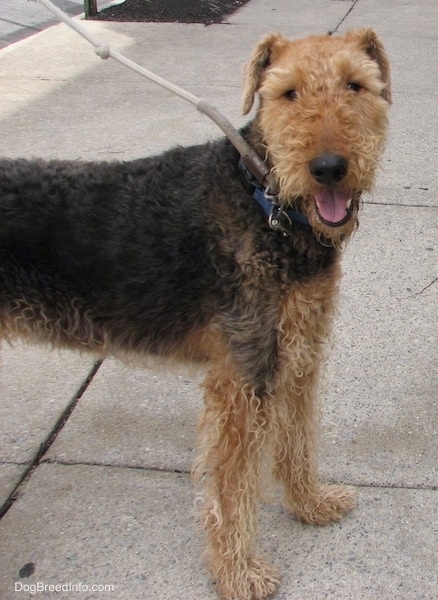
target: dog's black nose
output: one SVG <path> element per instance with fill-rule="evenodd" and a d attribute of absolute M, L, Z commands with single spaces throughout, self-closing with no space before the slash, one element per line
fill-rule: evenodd
<path fill-rule="evenodd" d="M 311 160 L 309 163 L 309 169 L 312 176 L 318 183 L 329 186 L 339 182 L 345 177 L 348 169 L 348 162 L 341 156 L 329 153 L 324 153 Z"/>

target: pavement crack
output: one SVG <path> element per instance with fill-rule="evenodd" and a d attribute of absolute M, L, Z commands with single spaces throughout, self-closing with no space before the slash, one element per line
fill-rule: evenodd
<path fill-rule="evenodd" d="M 4 503 L 0 508 L 0 520 L 6 514 L 19 495 L 19 491 L 24 482 L 28 479 L 32 472 L 40 463 L 42 458 L 53 443 L 60 432 L 76 406 L 78 402 L 85 392 L 99 369 L 103 361 L 101 360 L 95 362 L 87 376 L 56 422 L 46 439 L 39 446 L 38 450 L 33 458 L 29 463 L 23 474 L 11 493 Z"/>
<path fill-rule="evenodd" d="M 57 458 L 47 458 L 41 462 L 45 464 L 56 464 L 64 466 L 93 466 L 107 468 L 127 469 L 154 472 L 172 473 L 179 474 L 191 474 L 191 469 L 184 469 L 170 468 L 155 466 L 148 466 L 125 463 L 108 463 L 101 461 L 74 461 L 64 460 Z"/>
<path fill-rule="evenodd" d="M 351 0 L 352 4 L 343 17 L 336 26 L 336 27 L 328 32 L 329 35 L 331 35 L 338 32 L 338 30 L 342 24 L 347 18 L 354 9 L 359 0 Z"/>
<path fill-rule="evenodd" d="M 422 294 L 436 283 L 438 282 L 438 277 L 436 277 L 419 291 L 409 294 L 409 295 L 397 298 L 399 300 L 404 300 L 408 299 L 422 295 Z"/>
<path fill-rule="evenodd" d="M 393 202 L 379 201 L 368 199 L 363 201 L 363 204 L 366 205 L 381 206 L 399 208 L 397 209 L 406 208 L 418 208 L 435 209 L 436 207 L 430 204 L 426 203 L 405 203 L 401 204 Z"/>
<path fill-rule="evenodd" d="M 375 482 L 367 483 L 360 483 L 350 482 L 349 484 L 358 489 L 377 489 L 414 490 L 412 491 L 419 490 L 436 491 L 438 488 L 437 484 L 407 484 L 399 483 L 401 484 L 393 483 L 379 483 Z"/>

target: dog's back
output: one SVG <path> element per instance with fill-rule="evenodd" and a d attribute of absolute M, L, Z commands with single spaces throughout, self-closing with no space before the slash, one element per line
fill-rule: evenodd
<path fill-rule="evenodd" d="M 148 351 L 160 350 L 205 318 L 203 301 L 213 280 L 212 266 L 209 262 L 202 214 L 199 205 L 199 194 L 193 195 L 195 179 L 199 176 L 194 168 L 191 173 L 179 154 L 179 187 L 168 190 L 172 180 L 167 161 L 159 157 L 126 163 L 93 163 L 50 161 L 0 160 L 0 308 L 3 334 L 22 334 L 58 344 L 86 347 L 96 350 L 99 346 L 111 344 L 148 347 Z"/>

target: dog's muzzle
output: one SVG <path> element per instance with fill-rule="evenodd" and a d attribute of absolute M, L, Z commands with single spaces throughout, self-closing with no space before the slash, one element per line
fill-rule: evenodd
<path fill-rule="evenodd" d="M 326 152 L 316 157 L 309 162 L 309 170 L 314 180 L 324 188 L 315 191 L 314 198 L 318 215 L 322 223 L 331 227 L 339 227 L 345 224 L 352 216 L 352 194 L 338 188 L 339 184 L 345 177 L 348 171 L 348 161 L 343 157 L 339 155 Z"/>

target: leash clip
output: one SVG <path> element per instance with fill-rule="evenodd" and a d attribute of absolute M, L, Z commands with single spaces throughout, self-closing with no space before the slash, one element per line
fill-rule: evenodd
<path fill-rule="evenodd" d="M 268 224 L 270 228 L 281 233 L 285 237 L 289 236 L 290 230 L 293 226 L 293 222 L 289 216 L 280 206 L 276 204 L 272 204 L 271 210 L 268 219 Z"/>
<path fill-rule="evenodd" d="M 264 191 L 264 198 L 271 204 L 268 216 L 268 224 L 270 228 L 281 233 L 285 237 L 289 236 L 290 230 L 293 226 L 292 220 L 287 213 L 281 207 L 277 202 L 277 194 L 271 192 L 269 185 Z"/>

